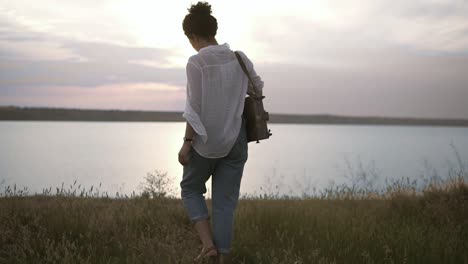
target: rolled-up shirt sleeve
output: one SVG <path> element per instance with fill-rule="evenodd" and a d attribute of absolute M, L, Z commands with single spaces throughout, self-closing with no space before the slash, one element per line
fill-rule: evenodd
<path fill-rule="evenodd" d="M 202 73 L 199 67 L 189 60 L 186 67 L 187 81 L 187 95 L 184 112 L 182 116 L 184 117 L 205 144 L 208 138 L 205 126 L 203 124 L 200 117 L 201 116 L 202 94 Z"/>

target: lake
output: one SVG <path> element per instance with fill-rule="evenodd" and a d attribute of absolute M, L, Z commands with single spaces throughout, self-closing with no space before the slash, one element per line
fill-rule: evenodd
<path fill-rule="evenodd" d="M 376 186 L 383 186 L 385 180 L 408 178 L 416 181 L 436 175 L 446 177 L 451 169 L 459 168 L 456 151 L 465 167 L 468 160 L 468 127 L 388 126 L 358 125 L 308 125 L 270 124 L 273 136 L 259 144 L 249 142 L 249 158 L 244 171 L 241 189 L 242 194 L 257 194 L 267 192 L 296 195 L 316 189 L 320 190 L 328 186 L 353 182 L 364 172 Z M 0 121 L 0 194 L 5 186 L 16 184 L 20 188 L 26 185 L 30 193 L 41 192 L 43 188 L 69 186 L 75 181 L 85 187 L 98 186 L 109 194 L 138 192 L 138 187 L 148 173 L 167 172 L 172 181 L 172 188 L 177 195 L 180 191 L 179 185 L 183 167 L 177 162 L 177 154 L 181 146 L 185 128 L 185 123 L 132 122 L 5 121 Z"/>

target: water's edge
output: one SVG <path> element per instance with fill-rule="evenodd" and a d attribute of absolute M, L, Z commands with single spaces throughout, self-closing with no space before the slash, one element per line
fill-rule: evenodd
<path fill-rule="evenodd" d="M 57 108 L 25 107 L 7 106 L 0 106 L 0 121 L 26 120 L 33 121 L 101 121 L 154 122 L 183 122 L 182 112 L 143 111 L 135 110 L 109 110 L 87 109 Z M 269 118 L 271 123 L 286 124 L 335 124 L 364 125 L 384 125 L 425 126 L 457 126 L 468 127 L 468 120 L 460 119 L 411 118 L 391 117 L 359 116 L 348 116 L 325 114 L 304 115 L 292 114 L 284 114 L 270 113 Z"/>

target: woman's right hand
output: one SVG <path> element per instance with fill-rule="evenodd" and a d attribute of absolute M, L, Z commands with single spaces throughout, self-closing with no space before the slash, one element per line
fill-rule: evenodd
<path fill-rule="evenodd" d="M 185 166 L 188 164 L 189 160 L 189 153 L 192 146 L 190 141 L 185 141 L 180 150 L 178 154 L 178 159 L 179 163 L 183 166 Z"/>

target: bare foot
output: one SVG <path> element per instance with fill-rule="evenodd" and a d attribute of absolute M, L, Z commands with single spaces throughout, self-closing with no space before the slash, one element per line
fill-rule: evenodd
<path fill-rule="evenodd" d="M 211 257 L 215 257 L 219 255 L 218 254 L 217 250 L 215 246 L 211 246 L 209 247 L 203 247 L 201 252 L 200 253 L 194 260 L 195 261 L 201 261 L 202 259 L 206 259 Z"/>

